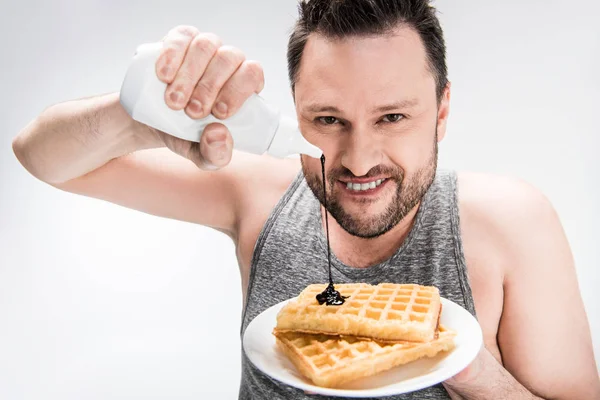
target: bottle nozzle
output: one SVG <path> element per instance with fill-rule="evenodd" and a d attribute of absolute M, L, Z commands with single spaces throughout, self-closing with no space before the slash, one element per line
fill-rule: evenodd
<path fill-rule="evenodd" d="M 309 142 L 304 138 L 298 127 L 298 123 L 294 119 L 284 116 L 280 117 L 279 125 L 275 133 L 271 143 L 267 151 L 270 155 L 281 158 L 295 154 L 305 154 L 315 158 L 320 158 L 323 153 L 320 149 Z"/>

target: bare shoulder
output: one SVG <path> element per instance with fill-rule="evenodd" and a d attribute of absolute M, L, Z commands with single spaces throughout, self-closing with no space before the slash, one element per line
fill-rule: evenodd
<path fill-rule="evenodd" d="M 544 398 L 595 398 L 600 392 L 600 386 L 593 354 L 590 330 L 578 285 L 574 262 L 570 247 L 556 211 L 549 200 L 539 189 L 519 178 L 461 171 L 458 175 L 459 204 L 465 254 L 474 254 L 480 263 L 493 264 L 492 270 L 502 273 L 501 313 L 498 325 L 497 339 L 504 367 L 533 393 Z M 486 275 L 480 281 L 480 285 L 491 279 Z M 571 346 L 555 346 L 569 341 Z M 481 247 L 485 248 L 483 257 Z"/>
<path fill-rule="evenodd" d="M 539 221 L 539 219 L 552 219 L 557 217 L 553 207 L 549 200 L 538 188 L 522 179 L 515 177 L 493 174 L 461 171 L 457 173 L 459 192 L 459 203 L 471 214 L 480 218 L 483 222 L 499 229 L 509 229 L 513 227 L 518 227 L 533 221 Z"/>
<path fill-rule="evenodd" d="M 461 222 L 466 235 L 473 234 L 485 238 L 497 244 L 498 249 L 502 254 L 507 255 L 534 239 L 528 235 L 543 230 L 550 229 L 558 234 L 563 231 L 557 214 L 552 204 L 545 194 L 533 185 L 520 178 L 494 174 L 471 172 L 458 172 L 457 176 Z"/>
<path fill-rule="evenodd" d="M 242 190 L 247 190 L 248 195 L 262 199 L 262 193 L 273 191 L 277 192 L 286 189 L 296 176 L 301 168 L 300 160 L 296 158 L 287 158 L 281 159 L 265 155 L 257 155 L 234 150 L 234 155 L 231 166 L 235 171 L 236 179 L 239 179 L 242 186 Z"/>
<path fill-rule="evenodd" d="M 515 177 L 493 174 L 461 171 L 457 173 L 459 210 L 465 255 L 477 259 L 483 258 L 479 253 L 484 253 L 488 267 L 492 267 L 503 277 L 514 264 L 512 258 L 522 256 L 519 252 L 527 251 L 530 241 L 534 239 L 538 231 L 551 231 L 561 235 L 562 229 L 559 219 L 550 201 L 538 188 L 522 179 Z"/>
<path fill-rule="evenodd" d="M 244 293 L 246 288 L 254 247 L 260 233 L 268 217 L 302 168 L 299 159 L 278 159 L 268 156 L 259 156 L 239 153 L 238 170 L 236 174 L 238 183 L 237 198 L 238 203 L 236 207 L 239 211 L 239 220 L 236 228 L 237 236 L 235 240 L 237 257 L 242 277 L 242 282 Z"/>
<path fill-rule="evenodd" d="M 284 193 L 297 175 L 301 168 L 300 160 L 291 158 L 280 159 L 265 155 L 259 156 L 240 152 L 235 155 L 236 165 L 231 166 L 236 169 L 235 173 L 238 188 L 236 195 L 238 200 L 239 226 L 240 231 L 244 230 L 250 224 L 255 224 L 265 220 L 279 199 Z"/>

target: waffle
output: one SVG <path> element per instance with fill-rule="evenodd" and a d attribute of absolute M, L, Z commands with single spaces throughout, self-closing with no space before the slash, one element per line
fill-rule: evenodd
<path fill-rule="evenodd" d="M 286 304 L 277 315 L 277 331 L 282 332 L 301 332 L 315 334 L 346 335 L 391 343 L 403 341 L 428 342 L 435 339 L 441 311 L 440 293 L 436 287 L 411 284 L 401 284 L 381 283 L 375 286 L 364 283 L 352 283 L 350 284 L 336 284 L 335 288 L 344 296 L 349 296 L 343 305 L 337 306 L 319 305 L 315 297 L 327 287 L 323 284 L 313 284 L 305 288 L 296 299 Z"/>
<path fill-rule="evenodd" d="M 432 357 L 442 351 L 448 351 L 454 349 L 454 339 L 456 332 L 440 325 L 438 338 L 426 343 L 404 342 L 389 344 L 367 340 L 362 340 L 352 337 L 310 334 L 294 332 L 280 332 L 276 328 L 273 332 L 278 346 L 303 375 L 319 386 L 332 388 L 341 386 L 345 383 L 361 377 L 371 376 L 399 365 L 405 364 L 424 357 Z"/>

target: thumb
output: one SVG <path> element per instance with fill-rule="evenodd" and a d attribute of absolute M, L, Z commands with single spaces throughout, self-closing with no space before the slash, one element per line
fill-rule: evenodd
<path fill-rule="evenodd" d="M 197 150 L 198 154 L 192 159 L 201 169 L 216 170 L 225 167 L 231 161 L 233 146 L 233 140 L 229 131 L 225 125 L 218 123 L 213 123 L 206 126 L 203 133 Z"/>

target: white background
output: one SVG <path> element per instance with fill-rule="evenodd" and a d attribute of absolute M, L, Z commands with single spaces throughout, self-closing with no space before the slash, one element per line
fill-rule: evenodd
<path fill-rule="evenodd" d="M 61 101 L 119 90 L 127 66 L 137 44 L 160 40 L 171 27 L 185 23 L 219 34 L 225 43 L 236 46 L 264 66 L 266 82 L 262 95 L 289 115 L 295 115 L 287 78 L 286 43 L 297 13 L 295 0 L 214 1 L 97 1 L 7 2 L 0 13 L 1 60 L 0 135 L 0 399 L 163 399 L 236 398 L 240 379 L 239 325 L 241 313 L 240 279 L 232 245 L 226 237 L 207 228 L 166 220 L 54 189 L 30 176 L 17 162 L 11 150 L 11 139 L 46 107 Z M 597 20 L 600 2 L 585 0 L 569 6 L 563 1 L 450 1 L 437 1 L 447 41 L 449 74 L 453 90 L 448 134 L 440 149 L 440 166 L 520 176 L 537 186 L 551 199 L 561 218 L 574 253 L 581 288 L 592 329 L 597 361 L 600 357 L 600 261 L 597 230 L 600 225 L 600 168 L 596 154 L 600 141 L 597 123 L 600 89 L 600 29 Z M 233 286 L 233 295 L 221 298 L 217 292 L 227 285 Z"/>

